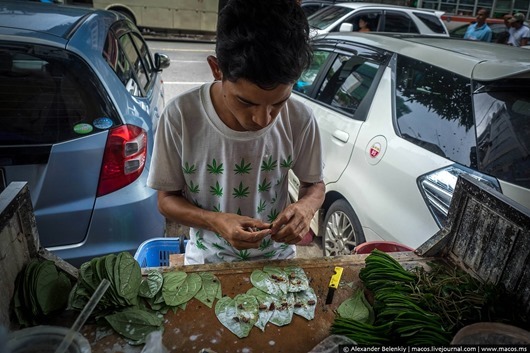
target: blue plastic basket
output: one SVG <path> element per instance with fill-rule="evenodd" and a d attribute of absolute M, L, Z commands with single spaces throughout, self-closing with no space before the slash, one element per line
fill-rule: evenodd
<path fill-rule="evenodd" d="M 153 238 L 143 242 L 136 251 L 134 257 L 142 268 L 149 267 L 156 267 L 169 266 L 170 255 L 182 253 L 184 252 L 184 248 L 187 242 L 183 237 L 177 237 L 175 238 Z M 181 239 L 183 243 L 181 247 Z"/>

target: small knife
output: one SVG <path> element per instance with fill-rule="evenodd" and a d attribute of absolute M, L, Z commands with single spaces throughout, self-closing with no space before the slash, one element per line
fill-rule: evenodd
<path fill-rule="evenodd" d="M 334 268 L 334 273 L 330 279 L 328 292 L 326 300 L 326 304 L 330 304 L 332 303 L 334 294 L 339 285 L 343 270 L 343 268 L 338 266 Z"/>

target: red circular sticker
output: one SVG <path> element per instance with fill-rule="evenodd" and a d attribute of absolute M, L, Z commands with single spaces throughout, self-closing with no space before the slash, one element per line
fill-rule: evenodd
<path fill-rule="evenodd" d="M 378 143 L 374 143 L 370 148 L 370 152 L 369 150 L 370 155 L 372 158 L 376 158 L 380 152 L 381 150 L 381 145 Z"/>

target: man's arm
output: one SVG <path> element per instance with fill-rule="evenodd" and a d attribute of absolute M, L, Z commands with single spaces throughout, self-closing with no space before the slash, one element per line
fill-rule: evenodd
<path fill-rule="evenodd" d="M 278 242 L 283 242 L 289 244 L 295 244 L 302 240 L 309 230 L 311 221 L 315 214 L 322 205 L 325 194 L 325 186 L 323 180 L 315 183 L 300 182 L 299 194 L 298 201 L 291 204 L 282 211 L 273 223 L 272 230 L 272 239 Z"/>
<path fill-rule="evenodd" d="M 200 208 L 191 203 L 183 196 L 181 191 L 167 192 L 169 191 L 158 191 L 158 206 L 159 210 L 165 217 L 185 226 L 208 230 L 219 234 L 239 250 L 259 247 L 261 240 L 271 232 L 269 228 L 270 224 L 264 223 L 259 220 L 235 214 L 208 211 Z M 264 229 L 259 231 L 254 231 L 254 229 Z"/>

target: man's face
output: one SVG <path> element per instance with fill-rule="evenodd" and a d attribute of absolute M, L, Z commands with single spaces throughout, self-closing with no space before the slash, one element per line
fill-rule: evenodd
<path fill-rule="evenodd" d="M 233 121 L 224 121 L 228 126 L 237 131 L 257 131 L 264 128 L 272 123 L 286 103 L 292 92 L 292 85 L 282 84 L 270 90 L 263 89 L 247 80 L 243 79 L 238 79 L 235 83 L 227 80 L 222 81 L 222 88 L 223 100 L 227 109 L 231 113 Z"/>
<path fill-rule="evenodd" d="M 478 25 L 479 24 L 484 24 L 487 18 L 487 14 L 485 10 L 479 10 L 476 17 Z"/>

